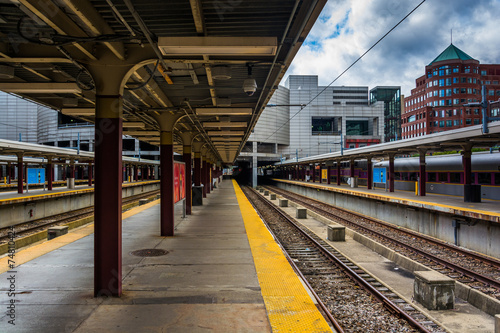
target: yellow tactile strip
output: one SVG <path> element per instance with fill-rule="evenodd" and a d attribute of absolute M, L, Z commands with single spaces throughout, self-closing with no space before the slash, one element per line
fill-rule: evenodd
<path fill-rule="evenodd" d="M 16 267 L 27 262 L 80 239 L 93 233 L 94 231 L 94 223 L 88 225 L 70 232 L 67 234 L 39 244 L 34 245 L 15 253 L 14 260 Z M 122 214 L 122 220 L 139 213 L 155 205 L 159 204 L 160 200 L 156 200 L 149 203 L 129 210 Z M 0 274 L 9 271 L 9 257 L 6 256 L 0 259 Z"/>
<path fill-rule="evenodd" d="M 290 265 L 279 247 L 246 197 L 237 183 L 233 179 L 233 184 L 244 222 L 252 253 L 261 290 L 273 332 L 332 332 L 328 324 L 315 305 Z"/>

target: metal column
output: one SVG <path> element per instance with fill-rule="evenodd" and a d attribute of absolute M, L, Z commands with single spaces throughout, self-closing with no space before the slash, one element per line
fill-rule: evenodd
<path fill-rule="evenodd" d="M 191 216 L 192 208 L 192 177 L 191 173 L 192 169 L 192 150 L 191 145 L 183 145 L 183 160 L 185 164 L 185 183 L 186 205 L 186 214 Z"/>
<path fill-rule="evenodd" d="M 94 296 L 120 296 L 122 292 L 122 174 L 122 96 L 108 96 L 96 95 L 95 149 L 95 207 L 94 260 L 95 264 L 94 275 Z"/>
<path fill-rule="evenodd" d="M 161 177 L 160 181 L 161 193 L 161 205 L 160 209 L 161 213 L 161 236 L 174 236 L 174 166 L 173 143 L 173 133 L 169 131 L 161 131 L 160 138 L 160 151 Z"/>

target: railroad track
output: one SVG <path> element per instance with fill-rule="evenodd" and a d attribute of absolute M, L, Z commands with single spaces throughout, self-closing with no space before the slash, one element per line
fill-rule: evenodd
<path fill-rule="evenodd" d="M 93 216 L 94 208 L 90 207 L 60 214 L 23 223 L 14 226 L 14 231 L 17 238 L 21 238 L 27 235 L 48 229 L 50 227 L 58 225 L 63 225 L 70 222 Z M 160 190 L 156 190 L 122 199 L 122 206 L 125 206 L 136 201 L 153 196 L 160 193 Z M 0 245 L 9 241 L 8 234 L 11 230 L 9 226 L 6 228 L 0 229 Z"/>
<path fill-rule="evenodd" d="M 444 330 L 392 291 L 385 287 L 369 274 L 354 264 L 316 235 L 289 216 L 249 187 L 242 187 L 243 191 L 280 244 L 287 251 L 291 263 L 307 283 L 317 299 L 320 306 L 338 332 L 444 332 Z"/>
<path fill-rule="evenodd" d="M 372 219 L 340 208 L 275 187 L 266 186 L 266 188 L 319 214 L 359 232 L 433 269 L 471 287 L 500 300 L 500 261 L 495 259 L 436 239 L 425 235 L 384 222 Z"/>

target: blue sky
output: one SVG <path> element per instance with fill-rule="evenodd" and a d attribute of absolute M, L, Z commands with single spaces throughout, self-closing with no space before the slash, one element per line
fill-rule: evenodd
<path fill-rule="evenodd" d="M 379 85 L 394 85 L 402 87 L 402 93 L 408 96 L 411 89 L 415 87 L 415 79 L 424 74 L 425 67 L 451 43 L 451 30 L 453 30 L 453 44 L 482 63 L 500 63 L 500 0 L 427 0 L 423 5 L 333 85 L 360 85 L 372 87 Z M 320 16 L 294 60 L 282 82 L 291 74 L 318 75 L 320 85 L 327 85 L 418 4 L 422 0 L 329 0 Z"/>

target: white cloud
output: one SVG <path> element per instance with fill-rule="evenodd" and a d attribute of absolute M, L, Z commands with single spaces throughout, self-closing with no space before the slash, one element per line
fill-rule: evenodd
<path fill-rule="evenodd" d="M 467 0 L 437 1 L 427 0 L 424 4 L 333 85 L 360 85 L 372 87 L 379 85 L 389 85 L 402 86 L 402 94 L 409 95 L 411 89 L 415 87 L 415 79 L 423 75 L 425 67 L 450 44 L 450 30 L 453 29 L 453 43 L 462 50 L 482 63 L 500 63 L 498 20 L 500 16 L 500 0 Z M 341 73 L 382 36 L 418 4 L 422 0 L 330 0 L 294 60 L 283 81 L 291 74 L 318 75 L 320 85 L 327 85 Z"/>

